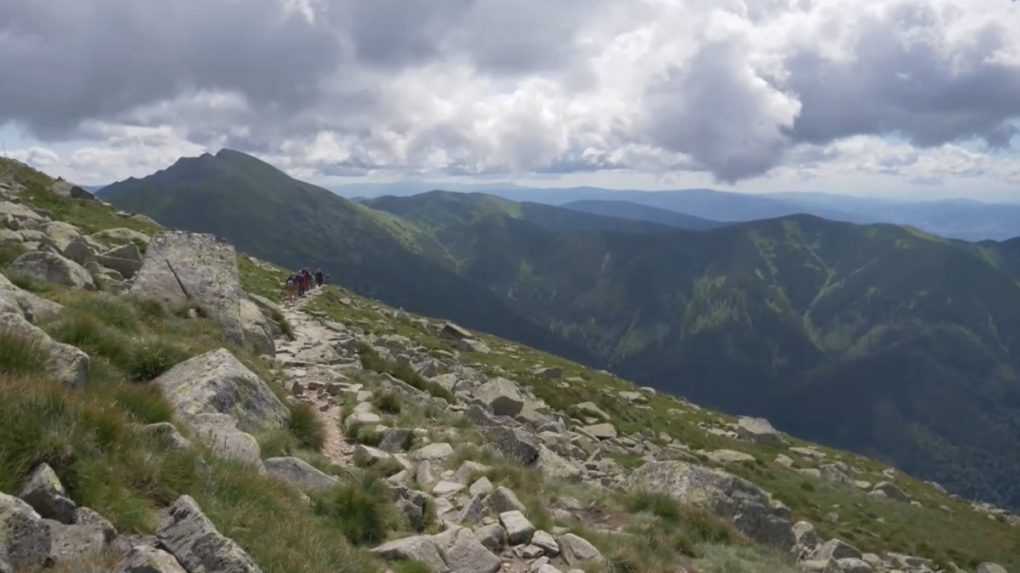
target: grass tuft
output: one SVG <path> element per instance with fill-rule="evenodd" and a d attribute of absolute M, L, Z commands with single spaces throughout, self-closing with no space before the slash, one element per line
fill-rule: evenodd
<path fill-rule="evenodd" d="M 27 375 L 39 372 L 46 367 L 48 356 L 40 344 L 36 341 L 9 330 L 0 330 L 0 374 L 15 375 Z"/>
<path fill-rule="evenodd" d="M 349 541 L 357 545 L 368 545 L 380 543 L 385 540 L 387 533 L 396 526 L 397 519 L 395 509 L 389 499 L 387 491 L 382 482 L 373 478 L 367 478 L 358 483 L 341 485 L 316 501 L 315 508 L 318 513 L 330 519 L 331 523 L 344 534 Z"/>

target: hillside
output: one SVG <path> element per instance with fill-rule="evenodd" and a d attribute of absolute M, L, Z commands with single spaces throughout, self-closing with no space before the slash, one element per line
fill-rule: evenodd
<path fill-rule="evenodd" d="M 321 268 L 333 279 L 362 294 L 382 299 L 395 306 L 446 316 L 472 326 L 486 325 L 495 333 L 577 357 L 584 355 L 521 319 L 498 298 L 451 272 L 457 264 L 430 235 L 399 219 L 339 197 L 324 189 L 293 179 L 268 164 L 236 151 L 224 150 L 214 155 L 181 159 L 171 167 L 143 179 L 131 179 L 106 187 L 100 195 L 120 208 L 150 216 L 168 227 L 215 234 L 227 239 L 246 252 L 290 269 Z"/>
<path fill-rule="evenodd" d="M 298 260 L 318 262 L 357 291 L 409 309 L 444 316 L 626 375 L 642 383 L 733 412 L 769 416 L 782 428 L 810 438 L 886 459 L 917 475 L 940 481 L 957 493 L 1013 507 L 1020 507 L 1020 491 L 1012 477 L 1020 467 L 1017 420 L 1018 258 L 1015 242 L 971 244 L 941 239 L 907 228 L 888 225 L 862 226 L 798 216 L 740 224 L 705 232 L 617 232 L 640 224 L 474 194 L 434 192 L 412 197 L 388 197 L 360 206 L 315 189 L 316 205 L 291 217 L 289 197 L 305 187 L 260 161 L 227 151 L 225 159 L 208 157 L 187 161 L 227 166 L 193 176 L 194 186 L 174 184 L 180 165 L 143 180 L 112 187 L 106 194 L 117 205 L 149 214 L 164 223 L 217 232 L 272 261 L 287 264 L 295 242 L 304 254 Z M 319 228 L 322 233 L 276 232 L 271 242 L 260 236 L 274 212 L 274 229 Z M 690 195 L 711 202 L 734 198 L 703 193 Z M 391 230 L 399 228 L 403 243 L 394 240 Z M 234 170 L 250 169 L 251 175 L 233 176 Z M 353 237 L 345 229 L 370 229 Z M 388 253 L 366 259 L 364 253 Z"/>
<path fill-rule="evenodd" d="M 725 224 L 686 214 L 625 201 L 614 201 L 582 200 L 563 204 L 564 208 L 590 213 L 626 219 L 644 221 L 666 225 L 679 229 L 692 230 L 706 230 L 720 227 Z"/>
<path fill-rule="evenodd" d="M 334 286 L 293 303 L 278 300 L 282 269 L 249 257 L 206 235 L 174 232 L 96 201 L 57 196 L 50 178 L 17 164 L 0 161 L 0 203 L 6 228 L 0 272 L 0 568 L 6 571 L 182 571 L 291 572 L 493 573 L 497 570 L 674 573 L 790 572 L 795 571 L 994 573 L 1018 568 L 1017 516 L 949 496 L 936 484 L 923 483 L 877 461 L 809 443 L 776 431 L 765 420 L 734 418 L 516 343 L 389 307 Z"/>

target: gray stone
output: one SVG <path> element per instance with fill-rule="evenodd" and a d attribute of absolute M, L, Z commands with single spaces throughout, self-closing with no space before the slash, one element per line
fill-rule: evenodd
<path fill-rule="evenodd" d="M 559 555 L 560 551 L 559 545 L 553 536 L 549 533 L 543 530 L 537 530 L 531 538 L 531 544 L 537 546 L 543 550 L 544 554 L 553 557 Z"/>
<path fill-rule="evenodd" d="M 738 530 L 756 541 L 789 551 L 795 544 L 788 509 L 773 502 L 768 494 L 754 484 L 723 471 L 678 461 L 651 462 L 633 471 L 627 482 L 629 489 L 664 493 L 686 503 L 701 507 L 733 523 Z"/>
<path fill-rule="evenodd" d="M 494 415 L 515 416 L 520 413 L 524 405 L 524 400 L 517 386 L 511 381 L 504 378 L 497 378 L 480 386 L 475 392 L 475 396 L 487 406 Z"/>
<path fill-rule="evenodd" d="M 160 446 L 166 449 L 179 451 L 188 449 L 192 447 L 192 443 L 180 433 L 174 425 L 168 422 L 161 422 L 143 426 L 141 430 L 145 434 L 154 438 Z"/>
<path fill-rule="evenodd" d="M 180 232 L 168 232 L 156 236 L 150 241 L 141 268 L 135 277 L 131 292 L 139 296 L 157 300 L 169 306 L 196 305 L 223 327 L 228 339 L 236 343 L 245 343 L 240 313 L 240 302 L 243 297 L 234 247 L 217 240 L 211 235 Z"/>
<path fill-rule="evenodd" d="M 592 402 L 584 402 L 574 405 L 573 409 L 577 415 L 588 417 L 592 417 L 607 421 L 611 419 L 610 415 L 604 411 Z"/>
<path fill-rule="evenodd" d="M 96 250 L 85 238 L 78 237 L 68 243 L 61 251 L 64 256 L 78 264 L 84 266 L 95 260 Z"/>
<path fill-rule="evenodd" d="M 384 431 L 382 439 L 379 444 L 379 449 L 392 453 L 402 452 L 407 450 L 413 439 L 413 433 L 410 429 L 402 428 L 392 428 Z"/>
<path fill-rule="evenodd" d="M 539 469 L 546 478 L 566 481 L 575 481 L 581 476 L 582 470 L 572 462 L 544 445 L 539 445 L 539 456 L 535 466 Z"/>
<path fill-rule="evenodd" d="M 617 437 L 617 432 L 614 426 L 609 423 L 602 423 L 582 427 L 581 430 L 586 433 L 597 439 L 602 440 L 612 439 Z"/>
<path fill-rule="evenodd" d="M 135 230 L 127 228 L 112 228 L 97 232 L 89 236 L 90 239 L 103 243 L 122 244 L 133 243 L 139 245 L 147 245 L 151 240 L 149 236 L 145 234 Z"/>
<path fill-rule="evenodd" d="M 383 421 L 380 416 L 372 412 L 364 411 L 355 411 L 344 418 L 344 425 L 345 429 L 350 430 L 359 426 L 366 426 L 379 424 Z"/>
<path fill-rule="evenodd" d="M 530 465 L 536 462 L 539 456 L 539 450 L 536 438 L 531 434 L 522 430 L 509 428 L 500 425 L 484 429 L 484 434 L 492 444 L 507 460 L 524 465 Z"/>
<path fill-rule="evenodd" d="M 897 501 L 909 502 L 910 498 L 903 490 L 893 483 L 888 481 L 884 481 L 876 484 L 872 489 L 872 494 L 884 495 L 884 496 Z"/>
<path fill-rule="evenodd" d="M 371 550 L 371 552 L 386 560 L 395 561 L 403 560 L 412 561 L 418 561 L 425 565 L 432 573 L 446 573 L 448 569 L 446 562 L 442 556 L 437 545 L 431 536 L 420 535 L 396 540 L 381 545 Z"/>
<path fill-rule="evenodd" d="M 360 467 L 369 467 L 388 460 L 392 457 L 389 453 L 373 447 L 360 444 L 354 448 L 353 460 L 356 465 Z"/>
<path fill-rule="evenodd" d="M 22 315 L 8 312 L 0 315 L 0 331 L 11 333 L 37 345 L 47 357 L 46 367 L 48 372 L 55 380 L 72 387 L 81 387 L 88 381 L 89 356 L 76 347 L 54 341 L 44 331 L 28 322 Z"/>
<path fill-rule="evenodd" d="M 20 498 L 33 507 L 37 513 L 44 518 L 52 519 L 65 524 L 73 523 L 77 509 L 77 504 L 67 497 L 67 493 L 57 475 L 48 464 L 42 463 L 34 469 L 19 493 Z"/>
<path fill-rule="evenodd" d="M 63 252 L 71 242 L 81 238 L 81 234 L 78 228 L 73 225 L 60 221 L 51 221 L 42 228 L 47 238 L 47 242 L 60 252 Z"/>
<path fill-rule="evenodd" d="M 812 555 L 812 559 L 819 560 L 835 559 L 836 560 L 848 558 L 858 559 L 862 559 L 862 553 L 854 547 L 838 539 L 831 539 L 818 547 Z"/>
<path fill-rule="evenodd" d="M 92 276 L 82 267 L 73 261 L 53 252 L 33 251 L 24 254 L 15 259 L 8 267 L 8 272 L 40 281 L 47 282 L 84 290 L 95 290 L 96 286 Z"/>
<path fill-rule="evenodd" d="M 13 571 L 32 570 L 48 565 L 51 561 L 50 554 L 52 540 L 50 528 L 28 504 L 15 497 L 0 493 L 0 541 L 0 560 L 5 561 Z"/>
<path fill-rule="evenodd" d="M 737 422 L 737 433 L 746 439 L 758 443 L 777 446 L 783 444 L 783 439 L 781 435 L 771 424 L 766 418 L 744 417 L 740 417 Z"/>
<path fill-rule="evenodd" d="M 719 464 L 746 463 L 753 463 L 755 460 L 754 456 L 743 452 L 726 449 L 712 451 L 707 453 L 706 457 L 713 462 Z"/>
<path fill-rule="evenodd" d="M 196 502 L 190 496 L 181 496 L 169 509 L 157 533 L 159 541 L 189 573 L 250 573 L 261 572 L 260 568 L 244 550 L 232 540 L 222 535 L 202 512 Z"/>
<path fill-rule="evenodd" d="M 428 461 L 441 463 L 453 455 L 454 451 L 451 445 L 445 442 L 439 442 L 424 446 L 412 452 L 411 455 L 412 459 L 419 461 Z"/>
<path fill-rule="evenodd" d="M 564 560 L 569 566 L 581 565 L 592 563 L 601 563 L 605 561 L 603 556 L 600 551 L 584 538 L 571 533 L 568 533 L 558 538 L 558 544 Z"/>
<path fill-rule="evenodd" d="M 30 322 L 37 323 L 55 316 L 64 308 L 57 303 L 53 302 L 21 289 L 9 281 L 6 276 L 0 273 L 0 313 L 12 313 L 20 315 Z"/>
<path fill-rule="evenodd" d="M 265 316 L 258 305 L 247 297 L 242 297 L 239 302 L 241 326 L 246 344 L 257 354 L 263 354 L 271 356 L 275 356 L 274 323 Z"/>
<path fill-rule="evenodd" d="M 998 564 L 990 562 L 980 563 L 975 573 L 1008 573 L 1006 569 L 1002 566 Z"/>
<path fill-rule="evenodd" d="M 490 493 L 495 489 L 492 483 L 488 478 L 483 476 L 472 483 L 469 488 L 469 493 L 472 495 L 486 495 Z"/>
<path fill-rule="evenodd" d="M 113 526 L 104 518 L 97 513 L 87 508 L 79 508 L 73 524 L 67 525 L 53 521 L 45 521 L 49 528 L 52 541 L 50 551 L 50 557 L 56 564 L 71 564 L 79 562 L 83 557 L 98 556 L 105 552 L 116 537 L 117 533 Z"/>
<path fill-rule="evenodd" d="M 471 499 L 466 503 L 458 516 L 456 522 L 462 525 L 469 526 L 479 523 L 483 518 L 486 512 L 486 495 L 481 493 L 473 494 Z"/>
<path fill-rule="evenodd" d="M 498 486 L 492 493 L 488 499 L 489 506 L 494 512 L 499 514 L 512 511 L 517 511 L 522 513 L 526 511 L 526 506 L 520 501 L 512 490 L 503 486 Z"/>
<path fill-rule="evenodd" d="M 503 526 L 507 533 L 508 541 L 510 545 L 520 545 L 529 543 L 536 529 L 521 511 L 514 510 L 505 512 L 499 514 L 499 521 Z"/>
<path fill-rule="evenodd" d="M 328 490 L 337 485 L 338 479 L 323 472 L 301 459 L 293 457 L 277 457 L 264 460 L 264 465 L 269 476 L 289 484 L 305 492 L 320 492 Z"/>
<path fill-rule="evenodd" d="M 154 547 L 143 545 L 139 545 L 132 548 L 122 561 L 117 566 L 114 573 L 187 573 L 172 555 Z"/>
<path fill-rule="evenodd" d="M 501 525 L 493 523 L 493 524 L 483 526 L 475 530 L 475 533 L 480 542 L 491 551 L 499 554 L 506 545 L 506 533 Z"/>
<path fill-rule="evenodd" d="M 254 467 L 260 473 L 264 473 L 265 469 L 261 459 L 261 450 L 257 441 L 252 435 L 238 429 L 234 418 L 226 414 L 200 414 L 188 419 L 197 438 L 209 447 L 218 457 L 239 462 Z"/>
<path fill-rule="evenodd" d="M 873 568 L 869 563 L 858 558 L 843 558 L 835 561 L 841 573 L 872 573 Z"/>
<path fill-rule="evenodd" d="M 450 573 L 494 573 L 500 569 L 502 561 L 484 545 L 480 541 L 470 529 L 458 528 L 447 534 L 443 534 L 435 536 L 445 557 Z"/>
<path fill-rule="evenodd" d="M 466 486 L 463 484 L 458 482 L 445 480 L 441 480 L 432 487 L 432 494 L 439 497 L 444 497 L 452 495 L 464 490 Z"/>
<path fill-rule="evenodd" d="M 466 484 L 472 481 L 476 476 L 480 476 L 492 470 L 489 466 L 472 461 L 469 460 L 464 462 L 457 470 L 454 477 L 455 480 Z"/>
<path fill-rule="evenodd" d="M 272 391 L 269 386 L 225 349 L 219 349 L 193 358 L 177 365 L 153 381 L 163 392 L 173 407 L 177 415 L 186 420 L 201 414 L 214 413 L 227 414 L 236 420 L 238 428 L 246 432 L 260 432 L 284 427 L 289 417 L 289 410 Z"/>

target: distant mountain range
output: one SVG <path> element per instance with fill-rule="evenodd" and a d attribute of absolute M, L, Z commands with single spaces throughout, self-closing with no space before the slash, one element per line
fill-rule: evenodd
<path fill-rule="evenodd" d="M 958 492 L 1020 507 L 1020 377 L 1020 241 L 971 243 L 946 239 L 899 225 L 859 225 L 785 213 L 783 199 L 701 191 L 624 194 L 624 204 L 583 203 L 564 208 L 475 193 L 432 192 L 410 197 L 383 197 L 355 203 L 294 179 L 251 157 L 228 151 L 182 161 L 150 177 L 117 183 L 100 193 L 120 208 L 142 212 L 171 226 L 218 233 L 250 253 L 284 265 L 319 264 L 348 286 L 397 305 L 451 318 L 615 371 L 646 384 L 735 412 L 766 415 L 786 431 L 892 460 L 909 472 L 943 482 Z M 728 206 L 745 217 L 760 211 L 774 218 L 720 226 L 709 217 Z M 697 218 L 666 220 L 680 204 Z M 839 206 L 815 196 L 825 209 Z"/>
<path fill-rule="evenodd" d="M 454 191 L 481 192 L 513 200 L 563 206 L 599 204 L 596 213 L 605 214 L 618 210 L 620 217 L 642 219 L 666 224 L 660 212 L 639 212 L 632 206 L 639 205 L 719 222 L 742 222 L 800 214 L 810 214 L 833 220 L 863 224 L 889 223 L 913 226 L 925 231 L 947 237 L 974 241 L 987 240 L 1003 240 L 1020 236 L 1020 203 L 990 203 L 961 199 L 918 201 L 878 199 L 821 193 L 798 192 L 755 195 L 699 189 L 667 191 L 637 191 L 615 190 L 592 187 L 558 188 L 531 188 L 499 184 L 438 186 L 426 183 L 391 183 L 339 187 L 337 191 L 346 196 L 376 197 L 382 195 L 407 196 L 438 188 Z M 694 228 L 682 224 L 680 228 Z"/>

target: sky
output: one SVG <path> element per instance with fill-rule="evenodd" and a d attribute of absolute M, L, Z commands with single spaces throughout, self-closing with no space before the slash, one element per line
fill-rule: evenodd
<path fill-rule="evenodd" d="M 919 199 L 949 197 L 1020 201 L 1020 2 L 1002 0 L 176 0 L 3 0 L 0 15 L 0 152 L 81 184 L 97 185 L 166 168 L 178 158 L 229 147 L 254 154 L 303 179 L 327 186 L 380 181 L 505 182 L 544 187 L 583 185 L 643 189 L 703 187 L 749 192 L 816 191 Z"/>

